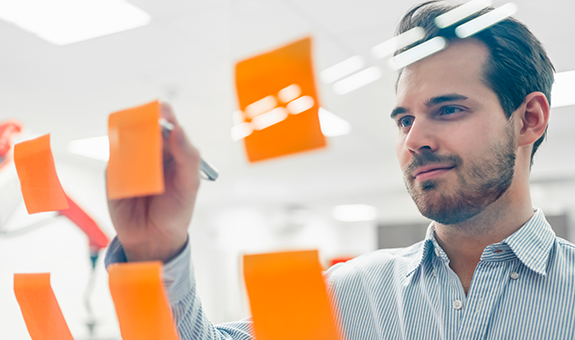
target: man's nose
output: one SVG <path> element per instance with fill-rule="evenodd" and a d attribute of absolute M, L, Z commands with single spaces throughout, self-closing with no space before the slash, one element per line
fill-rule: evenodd
<path fill-rule="evenodd" d="M 430 123 L 420 119 L 413 122 L 404 143 L 406 148 L 411 152 L 416 153 L 421 153 L 425 151 L 436 151 L 438 146 L 436 139 L 436 131 L 434 131 L 433 127 Z"/>

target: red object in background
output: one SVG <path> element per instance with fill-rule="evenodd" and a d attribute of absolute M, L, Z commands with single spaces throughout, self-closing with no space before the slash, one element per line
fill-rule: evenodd
<path fill-rule="evenodd" d="M 0 168 L 9 163 L 10 158 L 6 157 L 12 148 L 12 138 L 17 134 L 21 132 L 22 128 L 22 124 L 18 121 L 12 118 L 11 120 L 0 122 Z"/>
<path fill-rule="evenodd" d="M 107 246 L 109 242 L 108 238 L 101 230 L 93 219 L 73 201 L 66 195 L 66 199 L 69 205 L 68 209 L 58 211 L 58 214 L 66 217 L 79 227 L 87 236 L 89 240 L 89 245 L 91 253 L 96 253 Z M 23 125 L 18 120 L 12 119 L 6 121 L 0 122 L 0 169 L 11 161 L 13 157 L 7 157 L 12 149 L 12 141 L 13 137 L 22 131 Z"/>
<path fill-rule="evenodd" d="M 330 260 L 329 265 L 330 267 L 338 263 L 346 262 L 354 258 L 355 257 L 338 257 Z"/>
<path fill-rule="evenodd" d="M 69 207 L 68 209 L 58 211 L 58 214 L 67 217 L 79 227 L 88 236 L 90 249 L 91 252 L 96 252 L 108 245 L 109 241 L 108 237 L 102 232 L 94 220 L 72 200 L 66 195 Z"/>

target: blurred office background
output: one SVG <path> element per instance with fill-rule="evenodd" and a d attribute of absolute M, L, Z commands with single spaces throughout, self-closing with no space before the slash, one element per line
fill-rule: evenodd
<path fill-rule="evenodd" d="M 387 57 L 379 58 L 372 48 L 393 37 L 397 21 L 417 0 L 129 0 L 150 16 L 137 28 L 82 41 L 57 43 L 0 19 L 0 120 L 18 118 L 26 127 L 19 141 L 51 132 L 52 146 L 58 173 L 64 188 L 98 223 L 110 238 L 115 234 L 107 210 L 104 177 L 106 162 L 70 152 L 70 142 L 107 134 L 107 114 L 159 98 L 170 102 L 194 144 L 200 149 L 203 157 L 217 167 L 221 177 L 215 182 L 203 181 L 190 230 L 194 268 L 204 308 L 215 323 L 237 320 L 249 315 L 240 275 L 241 254 L 296 249 L 319 249 L 323 266 L 339 258 L 350 258 L 379 248 L 405 246 L 423 239 L 428 221 L 420 215 L 405 190 L 395 154 L 396 128 L 388 116 L 394 105 L 393 85 L 397 74 L 387 66 Z M 120 339 L 120 334 L 109 292 L 103 258 L 99 258 L 94 287 L 89 296 L 96 326 L 91 337 L 86 324 L 90 319 L 83 300 L 90 274 L 87 239 L 83 233 L 65 218 L 49 213 L 28 216 L 19 195 L 14 168 L 0 169 L 0 338 L 30 340 L 13 292 L 13 274 L 23 272 L 52 272 L 52 286 L 75 339 Z M 306 36 L 313 36 L 314 65 L 322 108 L 341 119 L 323 149 L 254 164 L 247 163 L 242 141 L 231 140 L 232 113 L 237 110 L 233 70 L 236 62 Z M 575 232 L 571 219 L 575 214 L 575 133 L 575 106 L 567 104 L 552 108 L 547 141 L 541 147 L 532 170 L 532 203 L 545 211 L 557 234 L 574 242 Z M 515 16 L 528 25 L 544 44 L 558 72 L 575 71 L 575 39 L 574 2 L 567 0 L 515 0 L 518 10 Z M 371 75 L 347 93 L 321 72 L 350 58 L 355 66 L 347 76 L 370 69 Z M 16 231 L 34 223 L 45 224 L 24 234 Z M 1 1 L 0 16 L 4 12 L 11 1 Z M 342 205 L 360 205 L 346 212 Z M 509 1 L 495 1 L 497 7 Z"/>

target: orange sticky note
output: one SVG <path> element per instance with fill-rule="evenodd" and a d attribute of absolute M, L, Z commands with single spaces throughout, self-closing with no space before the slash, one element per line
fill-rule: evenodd
<path fill-rule="evenodd" d="M 14 291 L 27 327 L 29 333 L 32 340 L 74 340 L 67 325 L 50 284 L 50 273 L 39 273 L 37 274 L 14 274 Z"/>
<path fill-rule="evenodd" d="M 297 251 L 291 252 L 251 255 L 244 256 L 244 275 L 254 322 L 255 335 L 257 340 L 307 340 L 336 340 L 340 339 L 336 329 L 334 316 L 332 312 L 321 270 L 317 251 Z"/>
<path fill-rule="evenodd" d="M 232 138 L 237 139 L 243 138 L 249 162 L 254 162 L 323 147 L 327 144 L 325 138 L 321 131 L 318 114 L 319 102 L 315 85 L 311 54 L 311 38 L 305 38 L 273 51 L 239 62 L 236 66 L 236 87 L 240 111 L 235 113 L 235 124 L 232 130 Z"/>
<path fill-rule="evenodd" d="M 144 105 L 110 114 L 108 122 L 108 135 L 110 146 L 110 156 L 107 168 L 107 190 L 109 199 L 113 199 L 160 194 L 164 192 L 164 184 L 162 158 L 162 145 L 161 132 L 158 120 L 160 116 L 160 105 L 158 100 Z"/>
<path fill-rule="evenodd" d="M 158 262 L 139 262 L 137 263 L 125 263 L 110 265 L 109 270 L 109 283 L 111 295 L 114 302 L 123 340 L 155 340 L 159 339 L 166 340 L 178 340 L 179 337 L 174 324 L 167 296 L 162 285 L 161 276 L 162 264 Z"/>
<path fill-rule="evenodd" d="M 29 214 L 41 212 L 60 210 L 67 209 L 68 205 L 65 194 L 63 190 L 57 175 L 50 145 L 50 135 L 48 134 L 41 137 L 16 144 L 14 148 L 14 160 L 18 176 L 20 181 L 21 189 L 26 207 Z"/>

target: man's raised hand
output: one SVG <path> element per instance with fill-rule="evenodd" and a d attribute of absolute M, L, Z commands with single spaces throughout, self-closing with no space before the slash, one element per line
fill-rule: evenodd
<path fill-rule="evenodd" d="M 160 195 L 144 196 L 107 201 L 112 221 L 117 232 L 117 236 L 124 249 L 128 261 L 158 261 L 167 262 L 176 256 L 183 248 L 187 241 L 187 233 L 200 183 L 199 172 L 200 155 L 197 149 L 191 144 L 169 105 L 162 103 L 161 108 L 161 116 L 175 126 L 163 144 L 163 163 L 165 187 L 165 192 Z"/>

